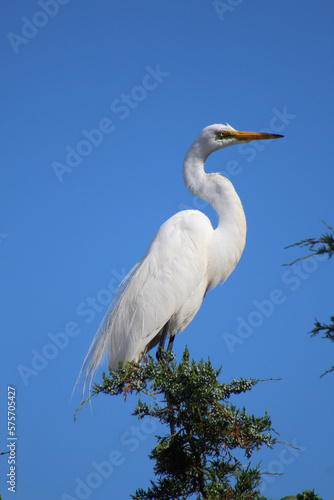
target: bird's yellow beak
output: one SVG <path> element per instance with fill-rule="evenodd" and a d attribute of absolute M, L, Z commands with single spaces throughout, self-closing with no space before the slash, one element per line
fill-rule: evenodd
<path fill-rule="evenodd" d="M 230 131 L 229 134 L 230 135 L 235 137 L 241 141 L 263 140 L 268 139 L 273 139 L 285 137 L 282 135 L 269 133 L 259 132 L 236 131 Z"/>

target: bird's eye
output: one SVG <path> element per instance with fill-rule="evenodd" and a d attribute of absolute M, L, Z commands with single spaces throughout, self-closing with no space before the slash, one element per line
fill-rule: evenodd
<path fill-rule="evenodd" d="M 227 137 L 231 134 L 227 131 L 222 130 L 218 132 L 218 139 L 222 139 Z"/>

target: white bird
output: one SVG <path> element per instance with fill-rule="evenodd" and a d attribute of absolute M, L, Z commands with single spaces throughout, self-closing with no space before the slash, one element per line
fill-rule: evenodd
<path fill-rule="evenodd" d="M 87 367 L 84 385 L 91 374 L 91 380 L 104 355 L 109 352 L 109 369 L 117 370 L 120 362 L 139 361 L 145 353 L 160 343 L 157 354 L 160 354 L 167 336 L 169 337 L 168 350 L 171 350 L 175 334 L 183 331 L 196 315 L 208 290 L 225 281 L 234 269 L 240 258 L 245 245 L 246 231 L 246 221 L 244 211 L 239 197 L 230 181 L 218 173 L 204 173 L 204 162 L 210 154 L 227 146 L 249 142 L 253 140 L 273 139 L 283 136 L 269 133 L 243 132 L 237 131 L 229 125 L 215 124 L 203 129 L 186 154 L 183 166 L 184 181 L 190 192 L 211 204 L 219 216 L 218 227 L 214 229 L 208 217 L 198 210 L 187 210 L 179 212 L 166 221 L 160 228 L 153 239 L 146 253 L 121 284 L 111 305 L 102 322 L 85 359 L 79 375 Z"/>

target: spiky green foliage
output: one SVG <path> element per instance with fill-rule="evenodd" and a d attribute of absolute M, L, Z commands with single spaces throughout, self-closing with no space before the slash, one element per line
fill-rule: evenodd
<path fill-rule="evenodd" d="M 322 498 L 321 498 L 314 493 L 314 490 L 306 490 L 301 494 L 297 494 L 296 496 L 296 500 L 322 500 Z"/>
<path fill-rule="evenodd" d="M 328 324 L 324 323 L 320 323 L 316 318 L 315 321 L 314 328 L 310 331 L 311 337 L 312 337 L 317 335 L 321 333 L 323 333 L 322 338 L 326 338 L 330 340 L 332 342 L 334 342 L 334 316 L 330 316 L 330 323 Z M 321 377 L 328 373 L 334 371 L 334 366 L 332 366 L 332 367 L 324 372 L 321 376 Z"/>
<path fill-rule="evenodd" d="M 328 258 L 331 258 L 334 253 L 334 229 L 323 221 L 323 222 L 330 231 L 320 235 L 320 237 L 315 238 L 311 238 L 305 239 L 284 248 L 290 248 L 296 246 L 302 247 L 307 247 L 311 253 L 305 256 L 297 258 L 289 264 L 283 264 L 286 265 L 292 265 L 297 262 L 301 260 L 306 259 L 314 255 L 328 254 Z"/>
<path fill-rule="evenodd" d="M 109 377 L 104 374 L 102 384 L 93 386 L 93 396 L 101 392 L 112 395 L 122 394 L 125 398 L 132 393 L 139 394 L 139 399 L 133 414 L 141 418 L 154 418 L 166 426 L 166 434 L 159 436 L 157 446 L 151 451 L 150 458 L 155 462 L 154 471 L 157 479 L 146 490 L 138 489 L 132 498 L 137 500 L 160 499 L 219 499 L 248 500 L 264 499 L 259 492 L 261 473 L 258 466 L 253 466 L 249 461 L 254 450 L 258 450 L 264 445 L 270 447 L 275 443 L 272 433 L 271 421 L 267 412 L 261 417 L 247 414 L 245 408 L 239 409 L 231 402 L 231 396 L 250 391 L 259 381 L 254 379 L 233 380 L 229 383 L 221 383 L 218 379 L 221 370 L 214 369 L 210 362 L 192 362 L 186 349 L 180 364 L 174 363 L 173 356 L 166 354 L 168 362 L 157 362 L 149 355 L 141 364 L 127 363 Z"/>
<path fill-rule="evenodd" d="M 280 500 L 322 500 L 322 498 L 318 497 L 314 492 L 314 490 L 305 490 L 303 493 L 295 495 L 290 495 L 283 498 Z"/>

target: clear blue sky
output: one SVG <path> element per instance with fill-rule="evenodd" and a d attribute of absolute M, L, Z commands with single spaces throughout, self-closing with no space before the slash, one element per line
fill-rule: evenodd
<path fill-rule="evenodd" d="M 311 260 L 292 268 L 281 267 L 301 254 L 296 250 L 283 247 L 301 239 L 318 235 L 325 229 L 321 220 L 334 224 L 333 123 L 333 2 L 239 1 L 209 2 L 109 2 L 79 2 L 75 0 L 19 0 L 4 4 L 0 21 L 2 70 L 1 224 L 0 229 L 2 329 L 1 342 L 1 450 L 7 445 L 7 385 L 16 387 L 17 417 L 17 491 L 15 497 L 6 489 L 7 457 L 0 457 L 1 491 L 5 500 L 68 499 L 122 500 L 153 478 L 152 463 L 146 456 L 155 443 L 154 435 L 160 431 L 154 423 L 140 423 L 130 415 L 134 402 L 102 396 L 81 411 L 75 424 L 72 417 L 80 398 L 79 392 L 69 401 L 80 366 L 119 281 L 141 257 L 159 226 L 172 214 L 187 207 L 201 209 L 215 221 L 213 210 L 187 192 L 182 179 L 182 162 L 188 147 L 204 126 L 226 121 L 239 130 L 271 129 L 286 136 L 282 140 L 230 148 L 215 154 L 207 160 L 207 170 L 228 173 L 242 200 L 248 223 L 246 248 L 238 266 L 226 283 L 208 294 L 197 317 L 174 344 L 178 360 L 186 344 L 195 359 L 210 358 L 215 366 L 223 365 L 222 380 L 243 377 L 281 377 L 280 382 L 265 382 L 235 401 L 260 416 L 268 409 L 280 438 L 301 448 L 295 451 L 280 445 L 258 456 L 264 469 L 284 475 L 265 476 L 263 493 L 274 500 L 312 487 L 326 500 L 334 499 L 333 374 L 318 377 L 333 364 L 334 348 L 328 341 L 308 337 L 315 317 L 325 322 L 333 312 L 333 262 Z"/>

